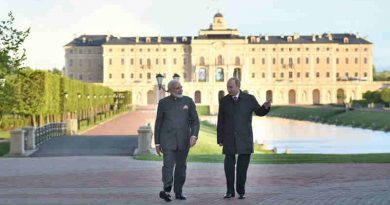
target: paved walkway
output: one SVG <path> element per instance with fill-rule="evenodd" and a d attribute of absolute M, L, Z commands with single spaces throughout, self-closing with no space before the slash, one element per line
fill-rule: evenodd
<path fill-rule="evenodd" d="M 144 126 L 149 123 L 153 124 L 155 120 L 155 112 L 150 110 L 138 110 L 140 111 L 130 112 L 117 117 L 110 121 L 100 125 L 83 133 L 82 135 L 91 135 L 95 136 L 100 135 L 110 136 L 121 135 L 138 135 L 137 131 L 140 126 Z"/>
<path fill-rule="evenodd" d="M 168 204 L 157 197 L 161 187 L 161 162 L 139 161 L 134 160 L 130 157 L 48 157 L 46 158 L 5 158 L 0 160 L 0 204 L 24 205 L 71 204 L 91 204 L 95 205 L 106 204 L 114 205 L 119 204 Z M 315 204 L 346 204 L 350 205 L 367 204 L 390 204 L 390 164 L 310 164 L 288 165 L 250 165 L 248 174 L 247 189 L 247 198 L 243 200 L 234 199 L 228 200 L 222 198 L 225 191 L 225 184 L 222 163 L 215 164 L 201 163 L 189 163 L 184 193 L 189 197 L 187 201 L 174 201 L 169 204 L 239 204 L 243 205 L 256 204 L 267 204 L 271 205 L 280 204 L 296 205 Z"/>
<path fill-rule="evenodd" d="M 122 204 L 146 205 L 153 204 L 168 204 L 157 197 L 162 187 L 161 172 L 162 162 L 142 161 L 133 160 L 130 156 L 75 156 L 73 157 L 0 158 L 0 205 L 6 204 L 19 205 L 37 205 L 60 204 L 74 205 L 89 204 L 94 205 L 107 204 L 111 205 Z M 187 180 L 183 191 L 188 197 L 188 201 L 179 201 L 175 200 L 169 204 L 198 204 L 207 205 L 231 204 L 250 205 L 261 204 L 268 205 L 283 204 L 292 205 L 321 204 L 329 205 L 340 204 L 354 205 L 365 204 L 390 204 L 390 164 L 308 164 L 286 165 L 250 165 L 248 172 L 247 191 L 247 198 L 243 200 L 233 199 L 227 200 L 222 198 L 225 191 L 225 181 L 222 163 L 211 164 L 207 163 L 188 163 Z M 90 133 L 123 135 L 134 134 L 139 125 L 145 123 L 154 118 L 154 112 L 140 111 L 121 116 L 106 124 L 93 129 Z"/>

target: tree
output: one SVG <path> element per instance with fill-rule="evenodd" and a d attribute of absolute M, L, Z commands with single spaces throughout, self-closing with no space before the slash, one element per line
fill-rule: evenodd
<path fill-rule="evenodd" d="M 12 80 L 14 74 L 18 74 L 22 69 L 22 63 L 26 58 L 25 49 L 21 50 L 21 46 L 26 38 L 29 34 L 30 30 L 29 28 L 24 31 L 20 31 L 15 28 L 13 24 L 15 19 L 11 12 L 9 12 L 7 20 L 0 20 L 0 79 L 6 79 L 5 84 L 0 86 L 0 123 L 1 125 L 3 115 L 8 112 L 11 112 L 14 98 L 14 86 L 6 81 Z"/>
<path fill-rule="evenodd" d="M 380 97 L 381 98 L 383 102 L 388 103 L 388 104 L 390 108 L 390 90 L 389 88 L 387 89 L 382 90 Z"/>
<path fill-rule="evenodd" d="M 15 28 L 13 24 L 15 19 L 12 13 L 13 12 L 9 12 L 7 20 L 1 20 L 0 23 L 0 78 L 4 78 L 9 75 L 16 74 L 22 69 L 22 63 L 26 58 L 25 49 L 21 50 L 21 46 L 29 34 L 30 32 L 30 28 L 24 31 L 20 31 Z"/>

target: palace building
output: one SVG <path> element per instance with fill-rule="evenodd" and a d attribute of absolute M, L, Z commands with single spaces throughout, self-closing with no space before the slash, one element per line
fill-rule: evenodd
<path fill-rule="evenodd" d="M 273 98 L 273 104 L 296 104 L 300 105 L 342 103 L 362 98 L 362 94 L 368 90 L 377 90 L 383 85 L 378 82 L 373 82 L 373 44 L 358 34 L 340 33 L 328 33 L 312 35 L 302 35 L 295 33 L 290 35 L 272 36 L 267 34 L 261 35 L 241 35 L 238 29 L 231 29 L 227 27 L 222 14 L 218 13 L 213 17 L 213 22 L 208 29 L 200 29 L 198 36 L 177 36 L 123 37 L 108 35 L 82 35 L 64 46 L 65 52 L 65 76 L 82 81 L 101 84 L 112 88 L 116 91 L 124 91 L 128 90 L 132 92 L 133 105 L 138 106 L 157 104 L 157 97 L 165 94 L 158 91 L 155 76 L 159 73 L 166 77 L 163 83 L 167 84 L 174 74 L 178 74 L 184 89 L 184 94 L 192 97 L 197 105 L 208 105 L 212 114 L 217 112 L 219 99 L 227 94 L 226 83 L 229 78 L 235 76 L 241 79 L 241 89 L 255 95 L 261 105 L 266 99 Z"/>

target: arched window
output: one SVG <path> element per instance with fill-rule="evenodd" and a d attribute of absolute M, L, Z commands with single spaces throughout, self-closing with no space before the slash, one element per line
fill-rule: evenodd
<path fill-rule="evenodd" d="M 216 69 L 215 74 L 215 80 L 218 82 L 223 82 L 224 80 L 224 69 L 219 67 L 219 68 Z"/>
<path fill-rule="evenodd" d="M 201 93 L 199 90 L 195 92 L 195 103 L 201 103 Z"/>
<path fill-rule="evenodd" d="M 200 68 L 198 72 L 198 81 L 203 82 L 207 81 L 206 80 L 206 68 Z"/>
<path fill-rule="evenodd" d="M 336 94 L 337 99 L 337 103 L 339 104 L 343 104 L 345 101 L 345 99 L 346 97 L 343 89 L 338 89 L 337 92 L 337 96 Z"/>
<path fill-rule="evenodd" d="M 320 104 L 320 91 L 318 89 L 314 89 L 316 90 L 313 90 L 313 104 Z"/>
<path fill-rule="evenodd" d="M 289 91 L 289 104 L 296 104 L 296 91 L 292 89 L 292 90 Z"/>

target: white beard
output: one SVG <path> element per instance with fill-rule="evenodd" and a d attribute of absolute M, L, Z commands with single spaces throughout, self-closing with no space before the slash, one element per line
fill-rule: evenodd
<path fill-rule="evenodd" d="M 181 93 L 180 95 L 178 94 L 172 93 L 173 96 L 177 98 L 182 98 L 183 96 Z"/>

